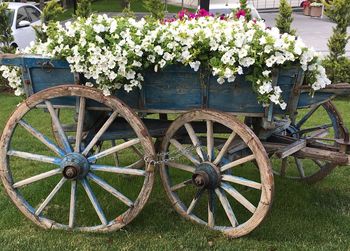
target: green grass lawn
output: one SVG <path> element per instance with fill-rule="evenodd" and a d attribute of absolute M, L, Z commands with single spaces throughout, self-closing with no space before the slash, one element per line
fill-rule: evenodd
<path fill-rule="evenodd" d="M 237 239 L 228 239 L 220 233 L 213 231 L 185 220 L 174 211 L 165 194 L 158 175 L 150 198 L 144 209 L 132 223 L 120 231 L 104 234 L 82 233 L 60 231 L 54 230 L 46 231 L 37 227 L 24 217 L 11 202 L 2 190 L 0 194 L 0 250 L 7 250 L 350 250 L 350 188 L 349 184 L 350 168 L 342 167 L 337 169 L 323 181 L 314 185 L 308 185 L 275 177 L 275 196 L 271 212 L 261 226 L 247 236 Z M 0 94 L 0 132 L 2 131 L 7 120 L 21 99 L 8 94 Z M 346 125 L 350 128 L 350 118 L 347 116 L 350 104 L 345 100 L 335 102 L 341 114 L 343 114 Z M 45 115 L 38 114 L 37 117 L 32 118 L 33 124 L 44 132 L 49 130 Z M 33 152 L 39 150 L 31 139 L 23 137 L 17 139 L 20 146 Z M 37 186 L 32 194 L 33 200 L 42 200 L 48 195 L 44 190 L 49 183 L 41 183 L 43 187 Z M 31 171 L 32 166 L 20 166 L 20 161 L 16 161 L 13 165 L 19 165 L 23 173 Z M 57 215 L 67 209 L 57 208 Z M 324 119 L 320 115 L 319 120 Z"/>
<path fill-rule="evenodd" d="M 121 6 L 121 0 L 97 0 L 92 3 L 92 11 L 95 12 L 122 12 L 123 10 Z M 131 10 L 134 12 L 147 12 L 147 11 L 144 7 L 142 1 L 133 1 L 131 4 Z M 73 10 L 74 9 L 70 8 L 64 12 L 58 19 L 62 21 L 71 18 L 73 13 Z M 168 5 L 167 10 L 170 13 L 178 13 L 181 9 L 181 7 L 172 5 Z"/>

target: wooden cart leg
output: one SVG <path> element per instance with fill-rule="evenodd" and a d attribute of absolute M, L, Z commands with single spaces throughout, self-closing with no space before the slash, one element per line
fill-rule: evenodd
<path fill-rule="evenodd" d="M 270 163 L 267 154 L 259 140 L 249 128 L 234 117 L 220 112 L 204 110 L 197 110 L 183 114 L 171 124 L 164 137 L 161 148 L 162 163 L 160 170 L 162 181 L 167 194 L 172 204 L 178 213 L 186 218 L 215 230 L 219 230 L 231 237 L 239 237 L 247 234 L 257 227 L 265 217 L 272 203 L 274 183 Z M 242 140 L 250 151 L 248 155 L 236 158 L 230 161 L 225 158 L 233 143 L 238 138 Z M 190 144 L 181 143 L 175 137 L 177 131 L 185 129 L 190 139 Z M 197 133 L 193 122 L 205 122 L 207 130 L 205 136 L 201 133 Z M 228 133 L 220 134 L 215 132 L 216 126 L 226 126 Z M 219 149 L 215 141 L 220 138 L 225 142 Z M 251 162 L 257 161 L 258 169 Z M 227 170 L 233 170 L 229 174 Z"/>

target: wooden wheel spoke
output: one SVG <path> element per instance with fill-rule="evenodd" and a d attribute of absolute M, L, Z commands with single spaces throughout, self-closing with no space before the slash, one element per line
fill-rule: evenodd
<path fill-rule="evenodd" d="M 203 161 L 205 160 L 203 152 L 201 148 L 201 145 L 199 140 L 191 124 L 189 123 L 185 123 L 185 127 L 187 131 L 188 135 L 189 135 L 193 145 L 195 148 L 198 155 Z"/>
<path fill-rule="evenodd" d="M 25 152 L 12 150 L 7 151 L 7 155 L 16 157 L 29 160 L 36 161 L 40 162 L 54 164 L 59 166 L 62 160 L 60 158 L 52 157 L 41 155 Z"/>
<path fill-rule="evenodd" d="M 171 167 L 185 171 L 192 173 L 194 173 L 196 169 L 195 167 L 189 166 L 187 165 L 174 162 L 167 162 L 166 165 L 170 167 Z"/>
<path fill-rule="evenodd" d="M 223 189 L 248 210 L 252 213 L 255 213 L 256 209 L 256 207 L 240 193 L 234 188 L 230 185 L 226 183 L 222 182 L 221 184 L 221 188 Z"/>
<path fill-rule="evenodd" d="M 215 164 L 213 165 L 218 165 L 221 161 L 224 155 L 225 155 L 229 148 L 236 135 L 236 133 L 234 132 L 232 132 L 222 148 L 216 158 L 213 163 Z"/>
<path fill-rule="evenodd" d="M 296 124 L 296 128 L 301 128 L 301 127 L 314 113 L 321 105 L 322 104 L 319 104 L 311 108 L 311 110 Z"/>
<path fill-rule="evenodd" d="M 55 144 L 48 138 L 37 130 L 31 126 L 26 122 L 23 119 L 18 122 L 18 123 L 32 135 L 40 141 L 50 149 L 56 153 L 57 155 L 61 156 L 61 157 L 65 155 L 65 152 L 59 147 Z"/>
<path fill-rule="evenodd" d="M 229 220 L 232 226 L 235 227 L 239 225 L 235 215 L 227 198 L 225 194 L 218 188 L 217 189 L 216 187 L 215 192 L 219 199 Z"/>
<path fill-rule="evenodd" d="M 93 147 L 99 140 L 100 138 L 110 126 L 118 115 L 118 112 L 116 111 L 114 111 L 109 117 L 102 127 L 100 129 L 93 138 L 90 142 L 86 147 L 82 153 L 83 155 L 87 155 Z"/>
<path fill-rule="evenodd" d="M 75 219 L 76 200 L 76 199 L 77 181 L 75 180 L 74 179 L 71 183 L 70 203 L 69 218 L 69 227 L 72 228 L 74 227 Z"/>
<path fill-rule="evenodd" d="M 255 159 L 255 155 L 254 154 L 250 154 L 252 155 L 249 155 L 240 159 L 234 161 L 224 165 L 220 168 L 221 172 L 223 172 L 229 169 L 240 165 L 251 161 Z"/>
<path fill-rule="evenodd" d="M 212 228 L 215 226 L 215 195 L 213 190 L 208 190 L 208 226 Z"/>
<path fill-rule="evenodd" d="M 225 175 L 222 175 L 222 179 L 223 181 L 227 181 L 233 183 L 242 185 L 248 187 L 253 188 L 259 190 L 261 190 L 262 186 L 261 183 L 256 182 L 248 179 L 246 179 L 242 177 L 230 175 L 223 174 Z"/>
<path fill-rule="evenodd" d="M 50 202 L 60 189 L 66 181 L 66 178 L 62 178 L 58 184 L 55 187 L 52 191 L 44 201 L 38 208 L 35 212 L 35 215 L 39 216 L 45 208 Z"/>
<path fill-rule="evenodd" d="M 305 177 L 305 174 L 302 161 L 298 158 L 295 157 L 294 159 L 295 159 L 296 166 L 298 170 L 300 177 L 303 178 Z"/>
<path fill-rule="evenodd" d="M 53 124 L 56 129 L 61 142 L 64 147 L 65 151 L 68 153 L 72 152 L 72 149 L 67 136 L 64 131 L 60 121 L 54 108 L 50 101 L 45 101 L 45 103 L 49 112 L 50 113 Z"/>
<path fill-rule="evenodd" d="M 131 146 L 131 149 L 141 158 L 145 157 L 144 156 L 144 155 L 139 149 L 134 146 Z M 128 139 L 123 139 L 125 143 L 126 141 L 127 143 Z"/>
<path fill-rule="evenodd" d="M 115 197 L 125 204 L 129 207 L 132 207 L 134 204 L 130 199 L 114 188 L 105 181 L 99 177 L 89 172 L 88 177 L 90 179 L 100 186 Z"/>
<path fill-rule="evenodd" d="M 142 159 L 144 158 L 140 159 L 132 164 L 129 165 L 124 168 L 135 169 L 139 169 L 143 167 L 145 167 L 145 161 Z"/>
<path fill-rule="evenodd" d="M 198 202 L 204 191 L 204 189 L 201 189 L 197 191 L 194 198 L 193 199 L 190 204 L 187 210 L 187 214 L 191 214 Z"/>
<path fill-rule="evenodd" d="M 180 151 L 182 155 L 189 159 L 190 161 L 196 165 L 199 165 L 200 163 L 190 152 L 183 147 L 183 145 L 176 140 L 171 138 L 170 143 Z"/>
<path fill-rule="evenodd" d="M 96 171 L 100 171 L 113 173 L 130 175 L 139 176 L 146 176 L 146 171 L 142 170 L 127 168 L 119 167 L 104 165 L 91 165 L 91 170 Z"/>
<path fill-rule="evenodd" d="M 171 187 L 171 191 L 173 191 L 173 192 L 180 189 L 185 187 L 193 183 L 192 180 L 193 179 L 189 179 L 187 180 L 182 182 L 175 185 Z"/>
<path fill-rule="evenodd" d="M 91 162 L 95 161 L 98 159 L 105 157 L 109 155 L 120 151 L 130 147 L 139 143 L 140 143 L 140 139 L 136 138 L 123 143 L 105 150 L 105 151 L 100 152 L 95 154 L 95 155 L 88 157 L 88 161 Z"/>
<path fill-rule="evenodd" d="M 94 193 L 93 192 L 91 187 L 86 179 L 82 179 L 84 180 L 81 180 L 82 185 L 88 196 L 100 220 L 103 225 L 107 225 L 108 223 L 108 222 L 102 209 Z"/>
<path fill-rule="evenodd" d="M 79 104 L 78 119 L 76 135 L 75 150 L 75 152 L 80 152 L 82 138 L 84 126 L 85 112 L 86 104 L 86 100 L 84 97 L 80 97 Z"/>
<path fill-rule="evenodd" d="M 14 189 L 15 188 L 19 188 L 33 183 L 37 181 L 38 181 L 51 177 L 60 173 L 61 173 L 61 169 L 59 168 L 37 175 L 31 177 L 20 181 L 13 184 Z"/>
<path fill-rule="evenodd" d="M 206 123 L 207 125 L 207 148 L 208 160 L 210 163 L 213 159 L 214 155 L 214 143 L 213 126 L 213 122 L 209 120 L 208 119 Z"/>
<path fill-rule="evenodd" d="M 307 128 L 300 130 L 294 133 L 295 134 L 303 135 L 304 134 L 313 132 L 318 131 L 323 129 L 324 130 L 330 128 L 334 127 L 333 126 L 333 124 L 327 124 L 323 125 Z"/>

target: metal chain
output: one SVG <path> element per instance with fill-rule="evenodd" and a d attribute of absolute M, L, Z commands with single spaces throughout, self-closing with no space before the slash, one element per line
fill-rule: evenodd
<path fill-rule="evenodd" d="M 167 152 L 157 153 L 156 155 L 156 159 L 155 161 L 152 157 L 146 156 L 144 157 L 144 161 L 152 165 L 158 165 L 179 159 L 181 157 L 185 154 L 191 153 L 192 150 L 194 150 L 199 147 L 199 148 L 203 149 L 204 148 L 200 145 L 191 145 L 187 147 L 185 147 L 181 150 L 178 150 L 174 152 Z M 167 156 L 169 156 L 168 158 L 164 158 Z"/>

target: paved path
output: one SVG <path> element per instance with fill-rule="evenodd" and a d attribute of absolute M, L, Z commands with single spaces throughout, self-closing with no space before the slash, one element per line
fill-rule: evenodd
<path fill-rule="evenodd" d="M 335 24 L 330 21 L 327 17 L 322 18 L 312 18 L 308 16 L 305 16 L 301 13 L 297 12 L 293 14 L 294 19 L 292 27 L 297 30 L 297 34 L 303 39 L 306 44 L 323 54 L 327 54 L 328 50 L 327 43 L 329 38 L 332 34 L 332 29 Z M 275 26 L 275 18 L 278 13 L 261 13 L 261 17 L 265 19 L 267 24 L 271 26 Z M 350 55 L 350 42 L 346 49 L 348 55 Z M 349 30 L 348 28 L 348 33 L 350 34 Z"/>

